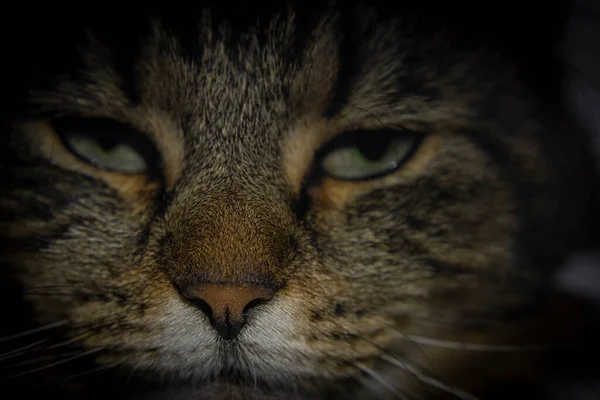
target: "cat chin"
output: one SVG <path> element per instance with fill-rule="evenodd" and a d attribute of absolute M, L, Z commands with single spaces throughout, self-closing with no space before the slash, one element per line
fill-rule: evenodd
<path fill-rule="evenodd" d="M 172 387 L 184 387 L 191 385 L 198 388 L 210 387 L 214 386 L 235 387 L 240 391 L 248 389 L 267 388 L 271 390 L 297 389 L 303 383 L 326 378 L 315 371 L 309 371 L 292 370 L 285 368 L 269 368 L 254 366 L 245 362 L 229 363 L 229 367 L 221 367 L 226 363 L 199 364 L 188 363 L 184 368 L 183 363 L 175 364 L 158 364 L 147 361 L 132 362 L 127 365 L 120 364 L 119 371 L 122 376 L 129 377 L 133 374 L 139 379 L 151 385 L 156 384 Z M 100 364 L 110 364 L 105 360 L 99 360 Z"/>
<path fill-rule="evenodd" d="M 291 395 L 301 399 L 313 399 L 320 398 L 315 387 L 303 385 L 301 380 L 291 380 L 277 383 L 257 378 L 241 377 L 242 372 L 228 371 L 222 371 L 219 375 L 209 379 L 195 380 L 191 379 L 183 380 L 176 380 L 162 383 L 160 388 L 151 388 L 152 384 L 157 384 L 156 376 L 146 376 L 147 381 L 151 385 L 144 384 L 145 390 L 132 398 L 136 400 L 160 400 L 164 399 L 175 400 L 187 400 L 191 399 L 198 400 L 232 400 L 236 399 L 250 400 L 289 399 Z"/>
<path fill-rule="evenodd" d="M 311 397 L 299 397 L 293 392 L 284 392 L 279 394 L 275 393 L 268 393 L 250 388 L 245 388 L 239 389 L 228 386 L 215 385 L 212 387 L 204 387 L 201 389 L 173 389 L 159 393 L 151 393 L 139 395 L 133 398 L 133 400 L 226 400 L 286 400 L 290 398 L 295 398 L 300 400 L 311 399 Z"/>
<path fill-rule="evenodd" d="M 300 378 L 285 380 L 280 376 L 279 383 L 270 382 L 265 380 L 250 378 L 238 378 L 229 371 L 224 371 L 218 376 L 210 379 L 196 380 L 182 380 L 170 382 L 164 382 L 159 388 L 151 386 L 158 382 L 155 378 L 150 385 L 144 384 L 143 390 L 130 398 L 134 400 L 285 400 L 293 399 L 298 400 L 345 400 L 349 398 L 366 399 L 375 398 L 383 400 L 397 398 L 396 392 L 390 391 L 388 387 L 382 387 L 376 383 L 365 386 L 365 382 L 360 383 L 352 377 L 341 377 L 337 379 L 304 379 Z"/>
<path fill-rule="evenodd" d="M 249 386 L 232 385 L 227 383 L 218 382 L 208 383 L 194 387 L 174 387 L 163 390 L 141 393 L 132 398 L 135 400 L 187 400 L 191 399 L 198 400 L 230 400 L 237 399 L 250 400 L 283 399 L 287 398 L 283 392 L 282 395 L 270 393 L 260 389 Z"/>

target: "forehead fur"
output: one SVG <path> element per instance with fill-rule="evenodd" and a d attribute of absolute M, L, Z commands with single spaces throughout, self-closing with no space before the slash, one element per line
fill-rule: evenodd
<path fill-rule="evenodd" d="M 245 173 L 278 181 L 278 172 L 283 168 L 281 154 L 294 138 L 317 146 L 340 131 L 356 129 L 407 126 L 459 119 L 496 119 L 495 110 L 510 106 L 511 97 L 502 89 L 517 76 L 497 55 L 482 48 L 467 48 L 450 34 L 442 38 L 435 31 L 415 34 L 410 12 L 400 19 L 390 19 L 369 7 L 325 8 L 306 15 L 286 6 L 255 22 L 247 21 L 243 28 L 236 28 L 234 22 L 215 18 L 209 10 L 202 11 L 194 21 L 179 25 L 152 19 L 140 23 L 140 31 L 123 39 L 116 33 L 109 35 L 98 30 L 88 30 L 79 42 L 77 53 L 63 58 L 74 62 L 66 66 L 68 74 L 59 65 L 50 77 L 51 91 L 35 90 L 29 93 L 29 101 L 39 105 L 38 111 L 108 117 L 123 121 L 149 134 L 164 150 L 172 183 L 181 178 L 182 170 L 190 174 L 211 174 L 205 179 L 213 180 Z M 527 114 L 526 104 L 519 103 L 513 111 Z M 331 122 L 325 127 L 318 125 L 324 118 Z"/>

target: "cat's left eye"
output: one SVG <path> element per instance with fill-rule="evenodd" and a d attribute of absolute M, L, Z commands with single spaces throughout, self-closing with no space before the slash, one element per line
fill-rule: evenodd
<path fill-rule="evenodd" d="M 383 130 L 370 131 L 362 130 L 349 133 L 335 139 L 321 151 L 320 166 L 323 173 L 334 178 L 344 180 L 362 180 L 384 175 L 393 172 L 409 159 L 420 143 L 423 135 L 413 132 L 402 132 Z"/>
<path fill-rule="evenodd" d="M 52 125 L 68 149 L 79 158 L 99 168 L 122 173 L 133 174 L 144 173 L 151 169 L 157 160 L 157 152 L 147 136 L 133 129 L 115 121 L 102 119 L 70 118 L 63 118 L 52 121 Z"/>

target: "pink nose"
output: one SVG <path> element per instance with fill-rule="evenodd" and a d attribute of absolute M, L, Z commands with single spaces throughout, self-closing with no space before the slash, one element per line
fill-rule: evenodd
<path fill-rule="evenodd" d="M 231 285 L 207 283 L 198 285 L 193 292 L 193 299 L 203 302 L 207 307 L 201 307 L 211 320 L 212 325 L 219 334 L 226 340 L 230 340 L 238 335 L 246 321 L 246 312 L 253 306 L 269 300 L 273 298 L 273 292 L 266 288 L 254 285 Z"/>

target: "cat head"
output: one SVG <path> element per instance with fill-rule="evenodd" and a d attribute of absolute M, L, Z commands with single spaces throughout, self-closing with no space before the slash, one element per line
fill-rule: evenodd
<path fill-rule="evenodd" d="M 445 31 L 363 6 L 325 8 L 311 13 L 284 7 L 267 18 L 250 21 L 243 27 L 212 11 L 202 11 L 184 24 L 150 17 L 123 35 L 117 26 L 64 35 L 65 42 L 54 41 L 53 58 L 38 60 L 25 101 L 28 111 L 12 115 L 3 132 L 2 171 L 9 181 L 0 198 L 7 270 L 16 279 L 39 324 L 61 323 L 69 340 L 96 354 L 98 364 L 158 374 L 174 380 L 191 380 L 219 392 L 224 387 L 254 390 L 343 390 L 342 381 L 363 379 L 362 389 L 389 396 L 394 390 L 422 390 L 418 379 L 428 367 L 418 345 L 471 339 L 483 346 L 500 343 L 517 311 L 529 315 L 548 276 L 584 230 L 589 198 L 586 186 L 588 159 L 578 134 L 551 104 L 536 93 L 514 61 L 485 42 L 451 30 Z M 445 369 L 465 356 L 460 351 L 439 356 Z"/>

